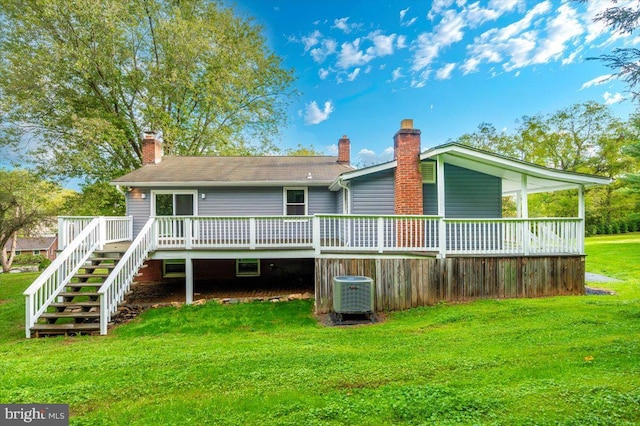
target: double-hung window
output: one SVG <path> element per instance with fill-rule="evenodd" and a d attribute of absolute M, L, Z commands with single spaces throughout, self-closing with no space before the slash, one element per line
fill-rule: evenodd
<path fill-rule="evenodd" d="M 301 187 L 299 188 L 284 188 L 284 215 L 288 216 L 301 215 L 308 215 L 307 188 Z"/>

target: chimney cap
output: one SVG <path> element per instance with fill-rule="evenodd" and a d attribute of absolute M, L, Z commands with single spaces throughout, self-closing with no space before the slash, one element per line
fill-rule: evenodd
<path fill-rule="evenodd" d="M 401 129 L 413 129 L 413 119 L 403 119 L 401 122 Z"/>

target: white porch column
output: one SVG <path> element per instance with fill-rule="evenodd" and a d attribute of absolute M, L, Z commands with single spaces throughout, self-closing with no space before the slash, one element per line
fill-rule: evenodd
<path fill-rule="evenodd" d="M 193 282 L 193 266 L 191 256 L 188 252 L 185 262 L 185 275 L 186 291 L 185 304 L 192 304 L 193 300 L 194 287 Z"/>
<path fill-rule="evenodd" d="M 585 220 L 586 216 L 585 211 L 584 185 L 578 185 L 578 215 L 580 222 L 578 229 L 577 244 L 578 242 L 578 249 L 581 254 L 585 253 L 584 247 L 585 227 Z"/>
<path fill-rule="evenodd" d="M 521 176 L 520 207 L 520 217 L 523 219 L 529 219 L 528 210 L 528 179 L 527 175 L 523 174 Z M 530 245 L 530 227 L 529 222 L 526 220 L 522 222 L 522 239 L 523 255 L 529 255 Z"/>
<path fill-rule="evenodd" d="M 446 214 L 445 203 L 445 188 L 444 165 L 442 155 L 438 155 L 436 160 L 437 162 L 437 187 L 438 209 L 438 216 L 440 216 L 438 233 L 439 237 L 439 258 L 446 258 L 446 246 L 447 242 L 446 233 L 446 224 L 444 219 Z"/>
<path fill-rule="evenodd" d="M 521 177 L 520 205 L 520 217 L 525 219 L 529 219 L 528 212 L 528 179 L 527 175 L 522 174 Z"/>

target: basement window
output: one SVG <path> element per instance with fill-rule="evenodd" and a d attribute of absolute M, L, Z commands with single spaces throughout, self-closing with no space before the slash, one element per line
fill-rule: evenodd
<path fill-rule="evenodd" d="M 236 276 L 240 277 L 255 276 L 260 276 L 260 263 L 259 259 L 236 259 Z"/>
<path fill-rule="evenodd" d="M 170 259 L 166 260 L 163 260 L 163 278 L 169 278 L 186 277 L 186 264 L 185 259 Z"/>

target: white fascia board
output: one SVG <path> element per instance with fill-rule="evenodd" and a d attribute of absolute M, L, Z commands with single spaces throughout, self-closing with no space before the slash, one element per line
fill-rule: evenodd
<path fill-rule="evenodd" d="M 613 181 L 609 178 L 572 172 L 566 172 L 515 160 L 512 160 L 498 156 L 492 154 L 470 149 L 457 145 L 450 145 L 432 149 L 420 155 L 420 160 L 428 159 L 441 154 L 451 155 L 469 161 L 482 163 L 494 166 L 498 166 L 507 170 L 541 178 L 566 182 L 588 186 L 607 185 Z"/>
<path fill-rule="evenodd" d="M 364 176 L 386 170 L 393 169 L 397 167 L 397 161 L 393 159 L 393 161 L 381 164 L 343 173 L 336 179 L 331 183 L 329 189 L 334 191 L 339 189 L 338 181 L 347 181 L 359 177 Z"/>
<path fill-rule="evenodd" d="M 196 187 L 272 187 L 291 186 L 322 187 L 326 187 L 332 183 L 331 181 L 315 181 L 310 179 L 303 181 L 271 181 L 267 182 L 263 181 L 222 182 L 216 181 L 199 181 L 177 182 L 120 182 L 111 182 L 111 184 L 124 186 L 144 188 L 165 187 L 175 188 Z"/>

